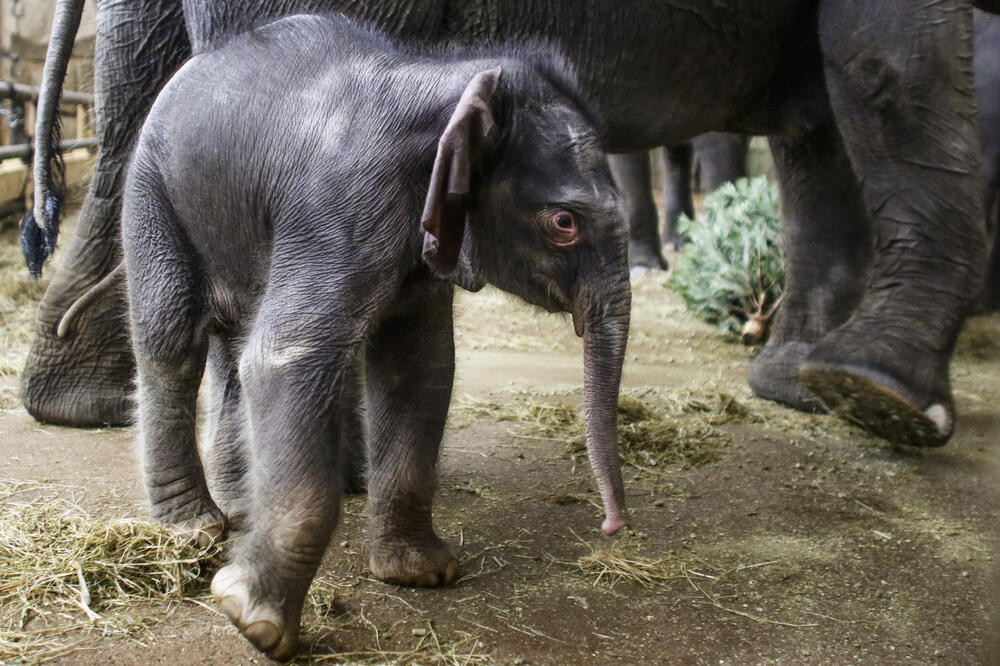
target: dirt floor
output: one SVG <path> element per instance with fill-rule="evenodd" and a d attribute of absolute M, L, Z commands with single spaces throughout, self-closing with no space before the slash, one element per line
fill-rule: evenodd
<path fill-rule="evenodd" d="M 364 497 L 350 497 L 308 602 L 304 619 L 305 662 L 357 662 L 553 664 L 656 663 L 703 664 L 1000 664 L 1000 654 L 987 645 L 996 636 L 997 516 L 1000 475 L 1000 317 L 974 319 L 960 344 L 952 375 L 961 419 L 955 438 L 941 450 L 895 450 L 828 415 L 801 415 L 752 397 L 744 381 L 753 350 L 732 343 L 686 313 L 659 272 L 635 280 L 632 330 L 623 392 L 654 411 L 631 430 L 658 443 L 651 453 L 630 449 L 626 475 L 634 528 L 620 538 L 601 537 L 598 498 L 586 461 L 574 455 L 582 381 L 581 346 L 568 319 L 537 312 L 494 291 L 460 295 L 458 310 L 458 378 L 440 465 L 437 529 L 458 551 L 465 575 L 448 589 L 415 590 L 378 583 L 366 572 Z M 92 515 L 144 515 L 131 429 L 76 430 L 37 424 L 16 402 L 16 362 L 24 356 L 24 336 L 8 335 L 0 388 L 0 477 L 38 482 L 55 495 L 72 497 Z M 55 637 L 56 644 L 76 646 L 56 664 L 217 664 L 266 662 L 219 616 L 203 585 L 192 599 L 105 608 L 102 614 L 128 616 L 120 632 L 97 626 Z M 0 301 L 6 326 L 20 326 L 16 310 L 31 304 Z M 21 654 L 0 640 L 0 662 L 17 662 Z M 63 611 L 67 622 L 86 619 L 80 609 Z"/>

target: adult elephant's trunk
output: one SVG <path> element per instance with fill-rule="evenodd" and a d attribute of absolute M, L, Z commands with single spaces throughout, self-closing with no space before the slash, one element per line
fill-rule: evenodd
<path fill-rule="evenodd" d="M 631 295 L 626 262 L 623 257 L 621 269 L 611 285 L 596 279 L 583 286 L 578 294 L 574 318 L 578 333 L 582 332 L 584 340 L 586 439 L 588 454 L 602 499 L 606 516 L 602 526 L 603 534 L 612 535 L 629 522 L 624 497 L 624 488 L 617 446 L 617 408 L 622 369 L 629 328 Z"/>
<path fill-rule="evenodd" d="M 56 9 L 43 74 L 37 109 L 34 143 L 34 202 L 33 213 L 27 214 L 22 224 L 22 246 L 29 269 L 36 277 L 40 275 L 42 264 L 54 249 L 58 233 L 59 208 L 64 197 L 63 168 L 60 150 L 60 131 L 58 119 L 59 100 L 74 42 L 81 20 L 84 0 L 60 0 Z"/>

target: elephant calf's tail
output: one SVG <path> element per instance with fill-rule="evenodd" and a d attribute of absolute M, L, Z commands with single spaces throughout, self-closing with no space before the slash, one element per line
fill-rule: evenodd
<path fill-rule="evenodd" d="M 60 147 L 61 141 L 58 108 L 63 85 L 76 34 L 79 28 L 84 4 L 84 0 L 60 0 L 56 10 L 42 80 L 36 112 L 33 177 L 34 181 L 34 209 L 26 214 L 20 225 L 22 250 L 30 273 L 35 277 L 40 277 L 43 263 L 54 251 L 58 235 L 59 217 L 65 196 L 65 170 Z"/>

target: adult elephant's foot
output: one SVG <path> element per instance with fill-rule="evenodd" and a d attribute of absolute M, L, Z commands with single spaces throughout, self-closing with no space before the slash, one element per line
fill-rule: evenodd
<path fill-rule="evenodd" d="M 860 338 L 840 328 L 820 342 L 801 366 L 800 377 L 804 385 L 814 393 L 823 406 L 845 419 L 894 444 L 922 447 L 942 446 L 951 437 L 955 426 L 955 410 L 948 379 L 948 356 L 926 353 L 921 357 L 907 358 L 897 353 L 892 346 L 865 346 Z"/>
<path fill-rule="evenodd" d="M 630 270 L 633 276 L 642 274 L 651 270 L 668 270 L 668 264 L 660 250 L 658 241 L 653 243 L 633 241 L 629 245 L 629 260 Z"/>
<path fill-rule="evenodd" d="M 459 571 L 459 564 L 451 550 L 440 538 L 433 534 L 428 537 L 417 540 L 409 540 L 387 537 L 373 539 L 369 553 L 369 566 L 374 576 L 387 583 L 417 587 L 434 587 L 447 585 L 454 581 Z"/>
<path fill-rule="evenodd" d="M 821 407 L 812 394 L 803 384 L 799 375 L 803 362 L 814 348 L 814 344 L 798 341 L 776 342 L 772 340 L 752 362 L 748 380 L 753 391 L 760 397 L 781 403 L 802 411 L 818 411 Z"/>
<path fill-rule="evenodd" d="M 272 659 L 283 660 L 293 657 L 298 649 L 298 638 L 300 618 L 298 612 L 289 617 L 288 604 L 282 604 L 280 595 L 267 594 L 269 586 L 263 584 L 260 576 L 249 568 L 234 562 L 219 570 L 211 582 L 211 591 L 221 610 L 252 645 Z"/>
<path fill-rule="evenodd" d="M 71 270 L 59 270 L 46 291 L 37 314 L 32 345 L 21 379 L 22 400 L 28 412 L 39 421 L 61 425 L 88 427 L 107 425 L 124 425 L 130 422 L 133 408 L 131 396 L 133 391 L 134 361 L 127 334 L 123 289 L 112 289 L 83 311 L 62 338 L 57 333 L 59 322 L 72 303 L 100 280 L 103 274 L 73 275 Z"/>

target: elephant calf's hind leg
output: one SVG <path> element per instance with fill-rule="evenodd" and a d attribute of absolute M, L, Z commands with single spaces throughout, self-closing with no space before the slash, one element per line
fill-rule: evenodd
<path fill-rule="evenodd" d="M 225 520 L 209 493 L 196 442 L 196 401 L 204 369 L 208 342 L 206 328 L 195 286 L 195 272 L 183 252 L 184 244 L 173 222 L 166 213 L 167 206 L 153 194 L 144 191 L 126 200 L 124 242 L 129 277 L 131 329 L 138 373 L 139 415 L 145 484 L 154 517 L 187 533 L 204 545 L 224 532 Z"/>

